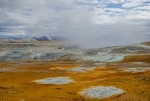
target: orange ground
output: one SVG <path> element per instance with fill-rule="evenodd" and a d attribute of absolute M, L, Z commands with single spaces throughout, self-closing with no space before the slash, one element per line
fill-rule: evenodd
<path fill-rule="evenodd" d="M 145 42 L 144 44 L 148 46 L 150 46 L 150 42 Z"/>
<path fill-rule="evenodd" d="M 145 62 L 150 63 L 150 55 L 137 55 L 133 56 L 126 56 L 124 60 L 122 61 L 125 62 Z"/>
<path fill-rule="evenodd" d="M 24 62 L 4 63 L 0 63 L 0 68 L 10 68 L 8 69 L 12 71 L 2 72 L 0 72 L 0 101 L 150 101 L 150 72 L 135 73 L 125 72 L 117 69 L 121 67 L 121 65 L 119 65 L 113 66 L 113 63 L 107 64 L 107 65 L 100 68 L 98 68 L 93 71 L 81 72 L 82 73 L 69 72 L 62 70 L 56 69 L 59 67 L 67 69 L 72 68 L 74 68 L 83 65 L 87 65 L 87 64 L 91 65 L 94 63 L 84 62 L 86 63 L 70 61 L 72 62 L 58 62 L 54 61 L 56 62 Z M 91 86 L 114 86 L 118 88 L 125 90 L 125 94 L 117 96 L 113 96 L 109 98 L 103 99 L 94 99 L 86 98 L 82 96 L 77 92 L 79 92 L 83 89 L 90 87 Z M 41 84 L 37 84 L 33 82 L 34 80 L 46 78 L 51 77 L 56 77 L 60 76 L 64 76 L 62 77 L 68 76 L 76 81 L 70 84 L 62 85 L 53 85 L 51 84 L 47 85 Z M 150 62 L 150 59 L 147 61 Z"/>

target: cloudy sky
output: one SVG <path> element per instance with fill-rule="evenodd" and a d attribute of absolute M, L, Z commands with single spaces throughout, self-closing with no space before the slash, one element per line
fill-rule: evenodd
<path fill-rule="evenodd" d="M 35 36 L 39 37 L 40 36 L 60 36 L 65 38 L 69 40 L 73 43 L 78 45 L 82 47 L 92 47 L 90 48 L 100 47 L 120 45 L 137 43 L 146 41 L 150 41 L 150 0 L 0 0 L 0 35 L 10 35 L 8 36 L 20 35 L 31 36 L 31 37 Z"/>

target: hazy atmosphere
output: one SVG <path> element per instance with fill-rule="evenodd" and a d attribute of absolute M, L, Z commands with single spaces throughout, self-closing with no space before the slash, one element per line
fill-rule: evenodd
<path fill-rule="evenodd" d="M 0 36 L 23 36 L 34 37 L 47 36 L 49 37 L 54 36 L 58 36 L 66 39 L 70 41 L 70 43 L 77 45 L 84 48 L 92 48 L 112 46 L 121 45 L 131 44 L 143 42 L 150 41 L 150 0 L 0 0 Z"/>

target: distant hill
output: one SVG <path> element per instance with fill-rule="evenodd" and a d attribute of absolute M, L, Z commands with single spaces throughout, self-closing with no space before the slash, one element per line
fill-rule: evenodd
<path fill-rule="evenodd" d="M 0 39 L 11 40 L 17 40 L 15 41 L 20 40 L 27 40 L 25 39 L 30 40 L 43 41 L 56 40 L 58 41 L 65 40 L 67 39 L 57 36 L 49 36 L 51 37 L 45 36 L 36 37 L 32 37 L 21 35 L 16 35 L 12 36 L 8 35 L 0 35 Z"/>
<path fill-rule="evenodd" d="M 43 37 L 34 37 L 32 38 L 38 41 L 45 41 L 52 40 L 46 36 L 41 36 Z"/>
<path fill-rule="evenodd" d="M 14 36 L 4 35 L 0 35 L 0 39 L 10 39 L 17 40 L 26 39 L 28 37 L 26 36 L 20 35 Z"/>

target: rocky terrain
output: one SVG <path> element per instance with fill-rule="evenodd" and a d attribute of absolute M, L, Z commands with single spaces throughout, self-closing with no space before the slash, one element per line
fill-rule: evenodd
<path fill-rule="evenodd" d="M 74 46 L 67 44 L 64 40 L 59 41 L 50 40 L 46 41 L 28 40 L 1 40 L 0 43 L 0 101 L 149 101 L 150 99 L 150 42 L 143 43 L 123 46 L 118 46 L 101 48 L 93 49 L 84 49 Z"/>
<path fill-rule="evenodd" d="M 26 61 L 42 61 L 61 60 L 73 60 L 77 61 L 82 60 L 80 61 L 86 60 L 104 62 L 112 62 L 116 61 L 123 60 L 125 56 L 134 55 L 139 54 L 137 55 L 142 55 L 146 54 L 146 55 L 150 54 L 150 47 L 146 45 L 142 44 L 138 44 L 126 46 L 109 47 L 96 49 L 83 49 L 76 47 L 78 46 L 65 45 L 65 42 L 63 41 L 36 41 L 32 40 L 34 41 L 5 41 L 0 43 L 0 60 L 3 61 Z"/>

